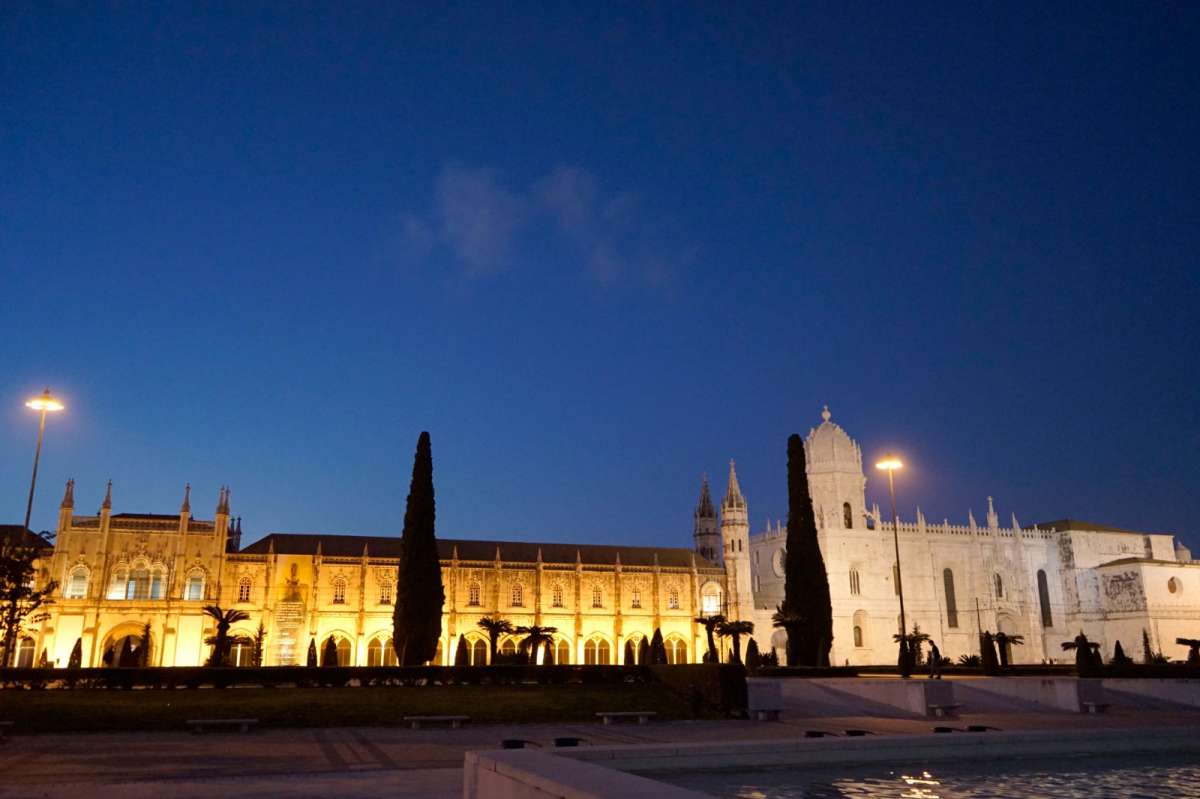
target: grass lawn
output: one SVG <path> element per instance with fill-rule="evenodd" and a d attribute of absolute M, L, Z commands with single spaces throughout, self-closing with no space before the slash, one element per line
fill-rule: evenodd
<path fill-rule="evenodd" d="M 16 732 L 74 732 L 128 730 L 181 730 L 187 718 L 258 718 L 264 727 L 362 726 L 398 724 L 405 715 L 469 715 L 473 722 L 512 722 L 595 721 L 595 712 L 614 710 L 651 710 L 664 719 L 691 718 L 687 701 L 656 684 L 586 685 L 485 685 L 343 688 L 250 688 L 154 690 L 0 690 L 0 720 L 13 720 Z"/>

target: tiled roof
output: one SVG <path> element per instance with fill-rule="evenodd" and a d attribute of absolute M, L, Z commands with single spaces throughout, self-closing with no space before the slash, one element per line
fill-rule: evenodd
<path fill-rule="evenodd" d="M 475 561 L 493 561 L 499 548 L 501 560 L 508 562 L 536 562 L 539 548 L 545 563 L 575 563 L 577 555 L 584 565 L 614 565 L 618 556 L 623 566 L 652 566 L 656 560 L 663 567 L 690 568 L 693 562 L 701 569 L 720 568 L 686 548 L 613 546 L 609 545 L 441 539 L 437 540 L 441 560 L 450 560 L 456 547 L 459 559 Z M 277 554 L 315 554 L 319 542 L 323 556 L 342 557 L 360 557 L 365 546 L 371 556 L 399 557 L 400 537 L 377 536 L 273 533 L 241 549 L 242 554 L 265 554 L 272 546 Z"/>

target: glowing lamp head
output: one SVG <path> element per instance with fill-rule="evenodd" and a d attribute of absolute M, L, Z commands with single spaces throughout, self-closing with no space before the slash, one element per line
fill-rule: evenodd
<path fill-rule="evenodd" d="M 892 471 L 901 469 L 903 466 L 902 462 L 897 458 L 893 456 L 885 456 L 883 459 L 876 463 L 876 468 L 885 471 Z"/>
<path fill-rule="evenodd" d="M 55 412 L 64 410 L 65 406 L 59 401 L 51 395 L 49 389 L 46 389 L 42 395 L 29 400 L 25 403 L 27 407 L 37 411 L 50 412 Z"/>

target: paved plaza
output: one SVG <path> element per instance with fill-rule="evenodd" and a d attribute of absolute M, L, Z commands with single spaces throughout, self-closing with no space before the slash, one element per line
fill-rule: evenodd
<path fill-rule="evenodd" d="M 904 715 L 807 718 L 788 713 L 778 722 L 726 721 L 667 722 L 607 727 L 597 724 L 481 725 L 460 729 L 342 728 L 260 730 L 247 734 L 119 733 L 13 736 L 0 749 L 1 797 L 82 797 L 96 795 L 181 798 L 226 795 L 253 797 L 337 796 L 341 797 L 416 796 L 444 799 L 461 796 L 463 755 L 466 751 L 498 748 L 501 739 L 518 738 L 549 748 L 556 737 L 575 736 L 592 745 L 800 738 L 810 728 L 835 732 L 858 728 L 882 734 L 933 734 L 934 725 L 982 724 L 1006 730 L 1127 728 L 1200 725 L 1200 711 L 1141 711 L 1116 707 L 1102 716 L 1065 713 L 965 713 L 958 719 L 934 720 Z"/>

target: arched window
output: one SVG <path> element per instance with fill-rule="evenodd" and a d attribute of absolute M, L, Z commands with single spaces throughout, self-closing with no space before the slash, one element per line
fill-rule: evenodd
<path fill-rule="evenodd" d="M 203 572 L 199 571 L 193 571 L 188 576 L 185 586 L 185 594 L 184 598 L 187 600 L 203 600 L 205 597 L 205 576 Z"/>
<path fill-rule="evenodd" d="M 564 597 L 563 588 L 560 583 L 555 583 L 552 587 L 552 607 L 559 608 L 564 607 Z"/>
<path fill-rule="evenodd" d="M 850 503 L 843 503 L 843 523 L 845 529 L 853 529 L 853 515 Z"/>
<path fill-rule="evenodd" d="M 335 604 L 345 604 L 346 598 L 347 583 L 345 579 L 339 576 L 334 579 L 332 583 L 332 602 Z"/>
<path fill-rule="evenodd" d="M 150 595 L 150 573 L 148 568 L 142 567 L 137 567 L 130 572 L 126 589 L 126 599 L 135 600 L 141 600 L 148 599 Z"/>
<path fill-rule="evenodd" d="M 895 595 L 899 596 L 900 592 L 900 572 L 898 563 L 894 562 L 893 565 L 893 586 Z"/>
<path fill-rule="evenodd" d="M 610 647 L 607 641 L 601 638 L 594 638 L 588 640 L 585 644 L 585 665 L 610 665 Z"/>
<path fill-rule="evenodd" d="M 237 601 L 240 603 L 248 603 L 251 597 L 252 583 L 252 579 L 248 576 L 244 576 L 239 580 L 238 587 L 238 596 Z"/>
<path fill-rule="evenodd" d="M 851 569 L 849 575 L 850 591 L 851 595 L 859 595 L 861 592 L 859 572 L 855 569 Z"/>
<path fill-rule="evenodd" d="M 34 656 L 36 644 L 33 638 L 29 637 L 22 637 L 18 642 L 14 664 L 18 668 L 31 668 L 34 664 Z"/>
<path fill-rule="evenodd" d="M 701 598 L 702 602 L 702 612 L 706 615 L 720 614 L 722 606 L 722 593 L 720 587 L 714 583 L 709 583 L 703 589 Z"/>
<path fill-rule="evenodd" d="M 565 640 L 559 639 L 555 645 L 554 657 L 556 665 L 569 665 L 571 661 L 571 645 Z"/>
<path fill-rule="evenodd" d="M 1049 628 L 1053 626 L 1053 621 L 1048 587 L 1048 583 L 1045 571 L 1039 569 L 1037 572 L 1037 581 L 1042 623 L 1044 628 Z"/>
<path fill-rule="evenodd" d="M 859 610 L 854 613 L 853 618 L 853 638 L 854 646 L 860 648 L 864 647 L 868 620 L 865 611 Z"/>
<path fill-rule="evenodd" d="M 515 655 L 517 651 L 517 646 L 515 641 L 512 637 L 504 639 L 499 648 L 499 653 L 507 657 Z"/>
<path fill-rule="evenodd" d="M 470 582 L 468 589 L 468 606 L 481 606 L 481 590 L 479 582 Z"/>
<path fill-rule="evenodd" d="M 523 607 L 524 605 L 523 585 L 519 582 L 513 582 L 511 590 L 511 605 L 514 607 Z"/>
<path fill-rule="evenodd" d="M 996 572 L 993 576 L 995 595 L 997 599 L 1002 599 L 1004 595 L 1003 583 L 1001 575 Z"/>
<path fill-rule="evenodd" d="M 470 648 L 470 664 L 473 666 L 482 666 L 487 665 L 488 649 L 487 643 L 481 639 L 476 639 Z"/>
<path fill-rule="evenodd" d="M 106 598 L 112 600 L 122 600 L 126 598 L 128 572 L 123 568 L 118 568 L 113 571 L 112 577 L 107 591 Z"/>
<path fill-rule="evenodd" d="M 951 628 L 958 628 L 958 622 L 956 598 L 953 571 L 949 568 L 943 569 L 943 577 L 947 616 L 947 625 Z"/>
<path fill-rule="evenodd" d="M 641 602 L 640 589 L 634 587 L 631 592 L 631 608 L 638 609 L 642 608 Z"/>
<path fill-rule="evenodd" d="M 339 635 L 330 635 L 320 649 L 321 665 L 328 665 L 347 666 L 351 665 L 351 645 L 348 639 Z M 326 662 L 327 658 L 327 645 L 329 640 L 333 640 L 335 645 L 336 653 L 336 664 L 330 664 Z"/>
<path fill-rule="evenodd" d="M 379 636 L 371 640 L 368 646 L 368 666 L 398 666 L 398 660 L 393 643 L 393 639 L 389 636 Z"/>
<path fill-rule="evenodd" d="M 229 650 L 229 665 L 236 667 L 248 667 L 254 665 L 254 641 L 250 638 L 243 635 L 232 637 Z"/>
<path fill-rule="evenodd" d="M 383 579 L 379 585 L 379 604 L 384 605 L 390 605 L 393 603 L 394 589 L 394 583 L 389 579 Z"/>
<path fill-rule="evenodd" d="M 80 565 L 73 568 L 69 575 L 66 588 L 64 592 L 64 597 L 68 599 L 82 599 L 87 597 L 89 577 L 90 573 L 86 566 Z"/>
<path fill-rule="evenodd" d="M 163 599 L 165 594 L 165 569 L 160 566 L 151 569 L 150 596 L 151 599 Z"/>
<path fill-rule="evenodd" d="M 679 593 L 677 589 L 671 588 L 668 593 L 668 609 L 679 609 Z"/>
<path fill-rule="evenodd" d="M 685 641 L 680 637 L 673 634 L 664 640 L 667 658 L 669 664 L 685 664 L 688 662 L 687 645 Z"/>
<path fill-rule="evenodd" d="M 592 589 L 592 608 L 603 608 L 603 593 L 601 587 L 598 585 L 594 585 Z"/>

